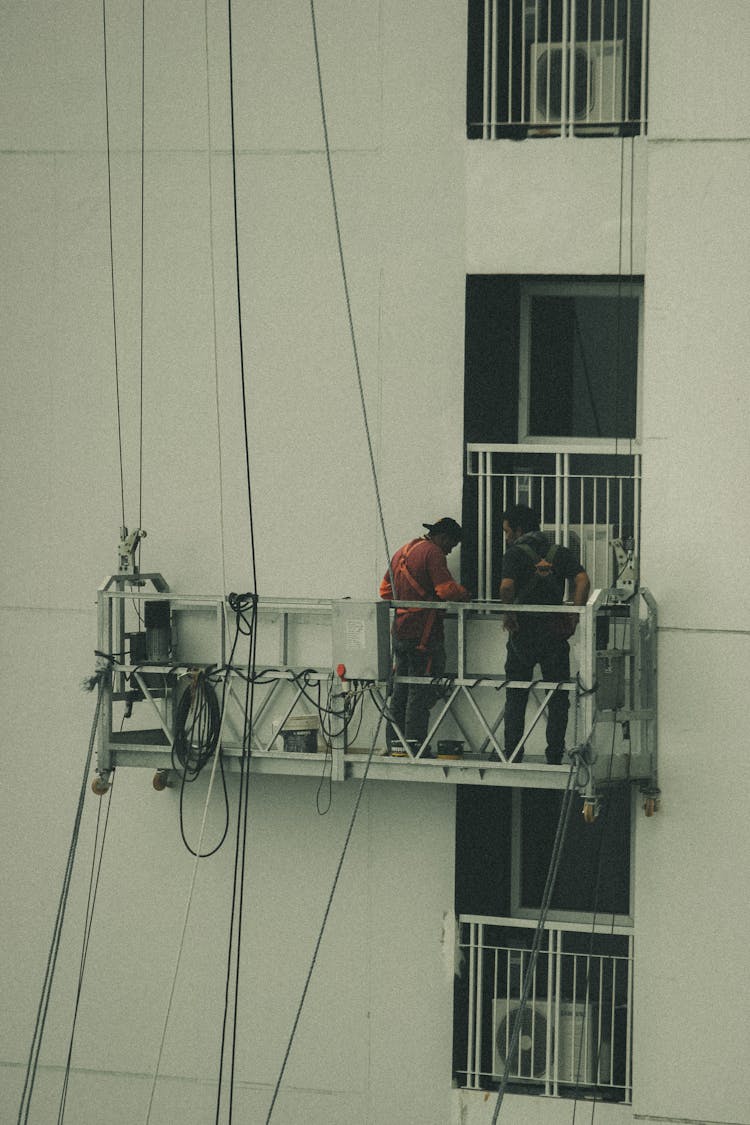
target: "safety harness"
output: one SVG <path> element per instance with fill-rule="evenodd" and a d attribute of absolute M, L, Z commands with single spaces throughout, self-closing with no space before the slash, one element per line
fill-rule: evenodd
<path fill-rule="evenodd" d="M 403 579 L 414 593 L 417 599 L 429 600 L 429 596 L 427 592 L 418 581 L 407 566 L 407 559 L 414 547 L 424 540 L 418 539 L 402 549 L 396 564 L 394 575 L 394 580 Z M 436 619 L 437 610 L 432 609 L 427 611 L 414 607 L 405 607 L 396 609 L 397 623 L 408 615 L 421 614 L 425 615 L 425 624 L 417 647 L 417 651 L 425 651 Z"/>
<path fill-rule="evenodd" d="M 558 550 L 558 544 L 552 544 L 548 550 L 545 556 L 540 555 L 529 543 L 518 543 L 514 544 L 530 558 L 534 568 L 532 576 L 524 588 L 517 593 L 515 601 L 520 604 L 534 604 L 547 605 L 557 604 L 559 599 L 553 585 L 554 569 L 554 559 Z"/>

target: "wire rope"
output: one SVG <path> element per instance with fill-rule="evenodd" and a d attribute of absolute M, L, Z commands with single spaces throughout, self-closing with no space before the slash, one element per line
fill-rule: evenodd
<path fill-rule="evenodd" d="M 141 133 L 140 196 L 140 313 L 139 336 L 139 485 L 139 506 L 138 527 L 142 529 L 143 523 L 142 513 L 143 501 L 143 400 L 144 378 L 144 271 L 145 249 L 145 0 L 141 1 Z M 139 558 L 141 543 L 140 538 L 138 544 Z"/>
<path fill-rule="evenodd" d="M 345 299 L 348 323 L 358 387 L 360 402 L 379 521 L 386 557 L 392 592 L 396 591 L 395 583 L 391 567 L 391 553 L 389 548 L 367 411 L 360 363 L 353 318 L 335 187 L 328 130 L 314 0 L 310 0 L 310 10 L 312 26 L 316 69 L 326 160 L 340 266 Z"/>
<path fill-rule="evenodd" d="M 266 1125 L 270 1122 L 284 1076 L 315 967 L 343 866 L 359 811 L 383 717 L 381 712 L 375 731 L 357 794 L 342 848 L 314 948 L 309 968 L 306 977 L 277 1079 L 265 1121 Z"/>
<path fill-rule="evenodd" d="M 106 0 L 102 0 L 103 47 L 104 71 L 106 136 L 107 164 L 109 247 L 112 302 L 114 362 L 119 463 L 122 526 L 125 526 L 125 499 L 122 432 L 117 329 L 116 295 L 113 242 L 112 189 L 109 99 Z"/>
<path fill-rule="evenodd" d="M 622 339 L 622 271 L 623 249 L 624 209 L 624 162 L 625 138 L 621 135 L 620 142 L 619 185 L 619 201 L 618 244 L 616 322 L 615 381 L 615 415 L 614 420 L 615 442 L 615 456 L 619 454 L 619 427 L 620 393 L 622 370 L 622 355 L 621 351 Z"/>
<path fill-rule="evenodd" d="M 234 981 L 229 1108 L 229 1125 L 232 1120 L 236 1070 L 236 1049 L 243 922 L 244 914 L 244 901 L 246 881 L 247 847 L 249 811 L 249 776 L 250 740 L 252 727 L 255 684 L 250 680 L 246 687 L 245 710 L 241 779 L 241 816 L 238 816 L 238 825 L 242 824 L 242 834 L 239 867 L 239 893 L 237 905 L 237 930 Z M 257 597 L 253 603 L 253 631 L 250 643 L 249 665 L 254 670 L 256 659 L 257 633 Z"/>
<path fill-rule="evenodd" d="M 192 904 L 199 863 L 202 858 L 206 858 L 202 851 L 203 842 L 205 835 L 207 816 L 220 755 L 217 751 L 214 755 L 203 811 L 198 843 L 195 851 L 180 937 L 177 950 L 165 1017 L 163 1023 L 156 1065 L 151 1086 L 146 1116 L 146 1125 L 150 1122 L 154 1099 L 174 997 L 176 986 Z M 218 739 L 220 745 L 226 714 L 227 692 L 225 696 Z"/>
<path fill-rule="evenodd" d="M 594 940 L 599 910 L 599 900 L 603 867 L 605 833 L 609 820 L 610 802 L 606 802 L 603 815 L 597 860 L 597 868 L 594 892 L 594 907 L 590 933 L 584 989 L 588 996 Z M 579 1036 L 575 1095 L 571 1125 L 575 1125 L 580 1091 L 580 1071 L 583 1058 L 583 1039 L 586 1021 L 582 1021 Z M 616 732 L 616 711 L 613 720 L 613 731 L 608 766 L 607 782 L 611 784 Z M 601 1040 L 599 1038 L 593 1063 L 593 1072 L 597 1074 L 601 1049 Z M 595 1112 L 598 1101 L 598 1087 L 595 1087 L 592 1104 L 591 1125 L 593 1125 Z M 615 916 L 613 911 L 610 934 L 614 933 L 614 920 Z M 614 1040 L 614 1026 L 611 1033 Z"/>
<path fill-rule="evenodd" d="M 28 1121 L 52 988 L 67 906 L 72 874 L 75 862 L 89 772 L 93 755 L 96 733 L 104 690 L 104 673 L 93 678 L 94 685 L 98 682 L 97 699 L 84 766 L 64 875 L 45 970 L 41 993 L 34 1026 L 17 1121 L 19 1125 L 25 1125 Z"/>
<path fill-rule="evenodd" d="M 520 1002 L 516 1013 L 507 1056 L 508 1062 L 505 1067 L 491 1121 L 491 1125 L 496 1125 L 509 1079 L 510 1062 L 513 1058 L 519 1043 L 523 1013 L 528 1000 L 545 925 L 553 894 L 571 811 L 574 788 L 573 783 L 577 768 L 575 758 L 569 772 L 560 812 L 538 920 L 528 960 Z"/>
<path fill-rule="evenodd" d="M 103 798 L 98 804 L 91 869 L 84 924 L 84 933 L 72 1025 L 67 1054 L 62 1092 L 58 1109 L 58 1125 L 63 1125 L 64 1120 L 75 1036 L 80 1003 L 94 913 L 98 891 L 113 795 L 115 771 L 113 771 L 106 801 L 107 808 L 100 845 L 99 834 Z"/>
<path fill-rule="evenodd" d="M 227 0 L 228 53 L 234 253 L 241 394 L 252 586 L 251 602 L 252 610 L 248 659 L 249 676 L 246 682 L 242 752 L 240 758 L 240 773 L 237 826 L 229 940 L 227 955 L 224 1011 L 222 1026 L 216 1108 L 216 1119 L 218 1123 L 221 1108 L 227 1028 L 230 1000 L 232 965 L 234 961 L 234 988 L 231 1033 L 228 1119 L 231 1125 L 236 1063 L 236 1040 L 242 936 L 242 922 L 247 854 L 247 833 L 249 798 L 249 775 L 250 737 L 254 708 L 254 676 L 257 652 L 257 567 L 249 444 L 247 392 L 246 388 L 239 237 L 235 95 L 232 2 Z"/>
<path fill-rule="evenodd" d="M 215 240 L 214 233 L 214 207 L 212 111 L 210 89 L 210 64 L 208 0 L 204 0 L 204 39 L 206 68 L 207 142 L 207 163 L 210 261 L 211 269 L 211 293 L 214 377 L 218 460 L 219 509 L 219 523 L 222 577 L 222 592 L 226 598 L 228 591 L 226 567 L 225 532 L 224 523 L 223 458 L 219 378 L 216 288 Z"/>

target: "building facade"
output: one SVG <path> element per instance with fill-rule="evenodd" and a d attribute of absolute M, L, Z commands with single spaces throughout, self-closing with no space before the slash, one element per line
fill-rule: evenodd
<path fill-rule="evenodd" d="M 750 1124 L 750 1097 L 744 1075 L 748 825 L 743 714 L 750 641 L 750 606 L 740 578 L 750 539 L 745 511 L 750 394 L 747 389 L 750 138 L 745 59 L 750 10 L 742 0 L 621 0 L 618 16 L 604 3 L 317 2 L 314 11 L 346 290 L 330 192 L 310 9 L 299 3 L 233 5 L 231 44 L 225 8 L 163 1 L 141 6 L 38 1 L 5 7 L 1 165 L 5 219 L 3 482 L 7 564 L 2 603 L 5 706 L 2 1118 L 18 1113 L 94 708 L 79 686 L 95 665 L 97 584 L 116 568 L 120 525 L 147 529 L 140 565 L 163 573 L 174 591 L 219 594 L 252 588 L 251 551 L 261 597 L 373 598 L 387 561 L 361 410 L 365 403 L 386 533 L 391 551 L 442 514 L 465 515 L 468 535 L 454 573 L 478 582 L 475 482 L 467 475 L 467 443 L 588 442 L 595 453 L 640 458 L 639 574 L 658 602 L 659 813 L 644 818 L 637 788 L 628 796 L 632 1046 L 624 1098 L 588 1102 L 598 1121 Z M 89 795 L 28 1121 L 48 1122 L 59 1109 L 75 1012 L 66 1112 L 76 1123 L 203 1122 L 216 1112 L 239 780 L 228 776 L 229 843 L 196 867 L 180 836 L 179 790 L 154 791 L 149 770 L 121 769 L 116 777 L 80 999 L 75 1007 L 98 803 Z M 495 1081 L 468 1081 L 457 1027 L 456 981 L 464 970 L 457 890 L 473 809 L 454 786 L 368 781 L 273 1114 L 276 1121 L 400 1125 L 491 1121 Z M 249 790 L 242 957 L 236 1016 L 234 1119 L 265 1121 L 358 792 L 353 782 L 335 784 L 324 816 L 313 776 L 254 775 Z M 507 1093 L 500 1121 L 568 1122 L 572 1100 L 534 1085 Z M 571 359 L 561 407 L 543 409 L 561 378 L 533 333 L 554 310 Z M 604 41 L 635 44 L 599 81 L 606 109 L 590 115 L 594 63 L 602 67 Z M 183 798 L 186 838 L 197 839 L 206 788 L 201 782 Z M 509 850 L 518 822 L 508 799 L 494 845 Z M 226 813 L 219 797 L 210 805 L 206 837 L 218 841 Z M 540 49 L 564 42 L 584 51 L 581 72 L 564 48 L 547 64 Z M 508 904 L 486 893 L 473 915 L 503 916 Z M 244 410 L 253 511 L 249 526 Z"/>

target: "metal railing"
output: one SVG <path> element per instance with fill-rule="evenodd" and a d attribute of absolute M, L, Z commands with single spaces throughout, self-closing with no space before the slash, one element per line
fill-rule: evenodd
<path fill-rule="evenodd" d="M 493 140 L 507 135 L 540 136 L 609 135 L 646 132 L 646 76 L 648 0 L 474 0 L 470 5 L 469 65 L 482 66 L 481 106 L 478 79 L 469 75 L 469 136 Z"/>
<path fill-rule="evenodd" d="M 510 504 L 526 504 L 539 514 L 542 528 L 555 540 L 575 550 L 593 585 L 606 590 L 617 582 L 619 571 L 613 541 L 624 542 L 636 566 L 640 551 L 640 496 L 641 462 L 639 454 L 613 456 L 591 451 L 590 447 L 570 445 L 556 449 L 539 445 L 468 443 L 466 475 L 477 480 L 476 512 L 477 522 L 477 588 L 480 597 L 488 599 L 496 594 L 499 581 L 499 566 L 503 550 L 502 513 Z"/>
<path fill-rule="evenodd" d="M 464 965 L 456 994 L 456 1033 L 457 1057 L 466 1059 L 465 1066 L 457 1071 L 459 1081 L 468 1088 L 487 1089 L 498 1086 L 508 1068 L 508 1087 L 531 1088 L 552 1096 L 590 1095 L 595 1091 L 612 1100 L 630 1103 L 632 1092 L 633 933 L 629 927 L 578 923 L 549 923 L 533 975 L 527 1003 L 519 1013 L 535 923 L 514 919 L 464 915 L 459 918 L 459 939 Z M 522 1020 L 516 1052 L 509 1053 L 515 1020 Z"/>
<path fill-rule="evenodd" d="M 102 773 L 112 769 L 118 760 L 134 764 L 141 753 L 145 764 L 159 764 L 175 743 L 175 703 L 195 670 L 202 669 L 227 698 L 222 744 L 233 757 L 240 753 L 245 739 L 246 688 L 248 672 L 246 640 L 227 665 L 237 625 L 224 598 L 204 595 L 182 595 L 169 590 L 161 575 L 141 575 L 137 585 L 118 575 L 99 589 L 99 649 L 111 671 L 102 707 L 98 764 Z M 503 616 L 508 613 L 557 613 L 558 607 L 516 607 L 495 603 L 408 603 L 445 612 L 448 662 L 445 678 L 435 686 L 436 698 L 427 735 L 420 747 L 408 746 L 401 731 L 393 727 L 411 764 L 431 765 L 427 749 L 443 738 L 460 739 L 467 749 L 466 765 L 491 771 L 513 766 L 538 736 L 549 700 L 556 691 L 568 692 L 571 702 L 570 730 L 575 746 L 587 741 L 595 723 L 596 621 L 603 595 L 593 590 L 585 607 L 566 606 L 566 612 L 579 617 L 579 627 L 572 645 L 571 679 L 559 683 L 508 681 L 502 672 Z M 381 749 L 385 741 L 383 720 L 390 721 L 388 706 L 389 685 L 384 681 L 341 684 L 333 673 L 332 625 L 337 602 L 265 598 L 258 601 L 255 706 L 248 745 L 254 755 L 285 754 L 283 733 L 301 719 L 318 717 L 322 742 L 342 756 L 353 749 L 351 729 L 361 732 L 359 746 L 367 746 L 379 725 Z M 513 754 L 506 753 L 502 733 L 507 688 L 530 687 L 533 701 L 521 741 Z M 360 711 L 346 738 L 328 737 L 326 730 L 342 730 L 345 693 Z M 148 623 L 149 611 L 161 606 L 166 610 L 165 623 L 154 634 Z M 434 683 L 428 678 L 403 677 L 403 681 Z M 533 769 L 527 753 L 525 769 Z"/>

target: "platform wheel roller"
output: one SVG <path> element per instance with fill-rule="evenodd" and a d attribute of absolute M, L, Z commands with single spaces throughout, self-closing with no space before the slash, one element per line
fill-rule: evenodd
<path fill-rule="evenodd" d="M 107 793 L 111 787 L 111 783 L 107 775 L 100 774 L 96 774 L 92 780 L 91 785 L 92 792 L 97 796 L 101 797 Z"/>
<path fill-rule="evenodd" d="M 598 808 L 596 800 L 584 800 L 582 811 L 582 815 L 585 823 L 589 825 L 594 824 L 598 816 Z"/>
<path fill-rule="evenodd" d="M 171 781 L 170 775 L 171 771 L 167 769 L 160 769 L 155 772 L 152 781 L 153 787 L 157 792 L 161 792 L 170 787 Z"/>

